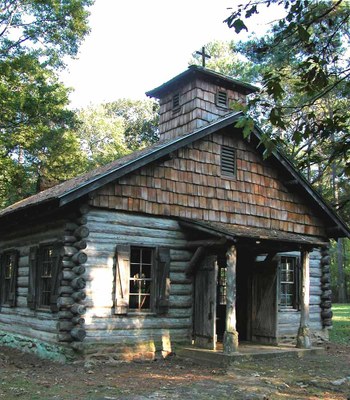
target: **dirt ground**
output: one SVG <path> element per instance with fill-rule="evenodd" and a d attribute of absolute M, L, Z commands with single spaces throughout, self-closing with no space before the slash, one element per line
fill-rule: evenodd
<path fill-rule="evenodd" d="M 318 399 L 331 400 L 350 399 L 350 346 L 342 346 L 329 344 L 323 354 L 309 355 L 301 359 L 288 357 L 237 363 L 226 370 L 202 365 L 196 365 L 186 360 L 179 360 L 176 355 L 164 360 L 139 363 L 123 363 L 112 366 L 106 365 L 90 366 L 80 363 L 64 365 L 37 358 L 29 354 L 25 354 L 13 349 L 0 347 L 0 399 L 31 399 L 54 399 L 58 400 L 69 399 L 110 399 L 140 400 L 153 399 L 187 399 L 191 400 L 208 399 L 236 399 L 251 400 L 258 399 L 265 400 L 284 399 L 288 400 L 299 399 Z"/>

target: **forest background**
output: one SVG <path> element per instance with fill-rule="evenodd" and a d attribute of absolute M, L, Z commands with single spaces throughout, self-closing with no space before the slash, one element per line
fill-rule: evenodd
<path fill-rule="evenodd" d="M 59 71 L 65 68 L 64 58 L 76 56 L 79 47 L 89 31 L 88 16 L 93 0 L 0 0 L 0 209 L 46 188 L 111 161 L 128 153 L 154 143 L 157 139 L 158 104 L 152 100 L 115 99 L 115 101 L 73 110 L 69 108 L 69 89 L 59 81 Z M 205 67 L 254 84 L 261 88 L 245 105 L 232 104 L 232 110 L 243 110 L 246 116 L 237 123 L 243 128 L 244 135 L 249 135 L 254 120 L 264 129 L 262 140 L 266 148 L 265 157 L 277 146 L 288 155 L 314 186 L 339 213 L 346 222 L 350 224 L 350 176 L 349 94 L 350 85 L 349 30 L 350 4 L 344 0 L 311 1 L 305 0 L 250 0 L 227 11 L 226 25 L 237 33 L 249 29 L 250 19 L 264 9 L 283 8 L 284 16 L 275 21 L 268 34 L 241 42 L 237 41 L 206 43 L 206 50 L 211 56 Z M 332 287 L 335 301 L 347 302 L 350 292 L 350 246 L 348 238 L 332 242 Z M 188 64 L 201 64 L 201 58 L 194 56 Z"/>

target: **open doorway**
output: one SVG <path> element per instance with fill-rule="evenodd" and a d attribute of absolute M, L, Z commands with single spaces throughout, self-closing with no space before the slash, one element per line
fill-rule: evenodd
<path fill-rule="evenodd" d="M 250 316 L 251 300 L 250 296 L 251 292 L 251 275 L 253 260 L 252 258 L 247 256 L 242 252 L 238 252 L 236 271 L 236 307 L 237 329 L 240 341 L 245 341 L 250 340 L 250 333 L 251 329 Z M 225 330 L 226 312 L 226 272 L 227 270 L 225 257 L 218 257 L 218 268 L 217 291 L 217 308 L 216 329 L 218 342 L 222 342 Z"/>

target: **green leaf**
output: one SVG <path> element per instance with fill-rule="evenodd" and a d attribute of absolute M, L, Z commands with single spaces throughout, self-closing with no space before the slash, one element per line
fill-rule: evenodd
<path fill-rule="evenodd" d="M 232 23 L 232 27 L 234 27 L 235 31 L 237 34 L 241 32 L 244 28 L 248 33 L 248 29 L 247 27 L 241 19 L 237 19 Z"/>

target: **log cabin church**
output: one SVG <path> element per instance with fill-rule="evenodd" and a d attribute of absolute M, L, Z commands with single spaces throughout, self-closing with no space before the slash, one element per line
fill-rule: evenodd
<path fill-rule="evenodd" d="M 350 236 L 348 227 L 277 148 L 269 158 L 264 160 L 259 128 L 255 126 L 249 138 L 245 139 L 236 124 L 242 114 L 230 111 L 231 102 L 242 102 L 257 88 L 202 67 L 191 66 L 186 71 L 146 94 L 160 100 L 160 141 L 153 146 L 133 153 L 95 170 L 48 189 L 0 211 L 0 343 L 61 360 L 76 356 L 107 361 L 151 359 L 158 355 L 165 356 L 183 345 L 222 351 L 226 354 L 238 353 L 242 342 L 273 344 L 291 343 L 306 349 L 321 338 L 326 339 L 332 316 L 331 305 L 329 239 Z"/>

